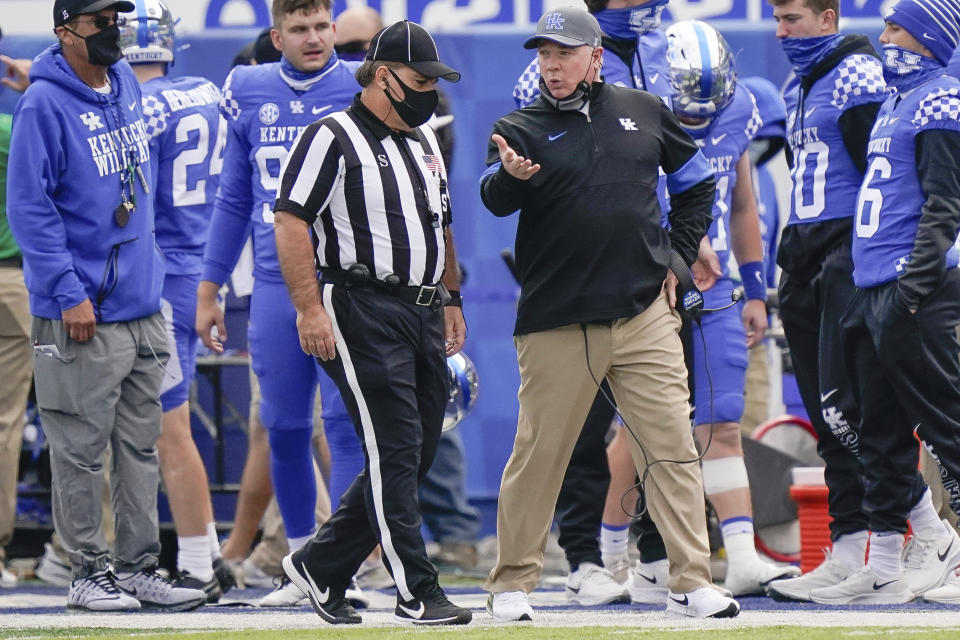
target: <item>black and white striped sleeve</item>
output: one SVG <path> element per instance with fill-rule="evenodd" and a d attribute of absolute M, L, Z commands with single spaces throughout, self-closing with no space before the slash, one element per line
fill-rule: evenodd
<path fill-rule="evenodd" d="M 312 225 L 322 210 L 327 206 L 344 171 L 344 161 L 340 146 L 332 130 L 321 121 L 310 124 L 297 138 L 280 171 L 280 186 L 273 211 L 287 211 Z"/>

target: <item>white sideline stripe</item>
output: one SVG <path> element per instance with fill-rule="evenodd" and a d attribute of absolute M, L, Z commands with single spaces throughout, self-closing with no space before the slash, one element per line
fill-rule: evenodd
<path fill-rule="evenodd" d="M 392 538 L 386 522 L 383 507 L 383 492 L 379 452 L 377 446 L 375 434 L 367 405 L 360 389 L 350 354 L 347 348 L 337 320 L 332 299 L 332 284 L 324 283 L 322 293 L 323 305 L 331 321 L 338 353 L 342 359 L 347 381 L 358 405 L 364 439 L 368 454 L 370 469 L 370 479 L 376 517 L 380 535 L 381 545 L 393 570 L 393 577 L 400 595 L 404 601 L 410 601 L 415 598 L 410 591 L 406 582 L 405 570 L 393 545 Z"/>

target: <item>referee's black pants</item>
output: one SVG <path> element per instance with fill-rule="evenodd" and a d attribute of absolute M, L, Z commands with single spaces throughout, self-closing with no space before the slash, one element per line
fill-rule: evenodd
<path fill-rule="evenodd" d="M 909 511 L 917 504 L 926 487 L 918 469 L 919 444 L 913 435 L 915 430 L 940 463 L 941 475 L 951 497 L 951 506 L 956 512 L 958 505 L 957 481 L 960 477 L 960 363 L 955 329 L 960 323 L 960 270 L 949 269 L 936 290 L 924 300 L 915 314 L 911 314 L 897 293 L 897 281 L 874 287 L 858 290 L 842 319 L 843 352 L 849 374 L 859 396 L 862 416 L 860 448 L 865 490 L 863 508 L 869 517 L 870 530 L 906 532 Z"/>
<path fill-rule="evenodd" d="M 394 579 L 400 598 L 409 602 L 437 583 L 436 569 L 428 559 L 421 533 L 421 516 L 417 494 L 418 487 L 433 462 L 439 442 L 448 395 L 448 372 L 443 344 L 443 307 L 414 305 L 377 291 L 322 284 L 323 305 L 332 322 L 337 343 L 337 358 L 320 362 L 338 387 L 365 450 L 365 467 L 342 496 L 337 510 L 302 549 L 293 555 L 294 564 L 304 563 L 310 574 L 341 594 L 361 564 L 378 543 L 383 547 L 383 558 Z"/>
<path fill-rule="evenodd" d="M 860 474 L 858 425 L 860 416 L 855 396 L 844 367 L 840 341 L 840 318 L 856 291 L 852 276 L 851 240 L 843 240 L 824 255 L 821 268 L 810 280 L 794 278 L 787 271 L 782 274 L 779 291 L 780 313 L 802 401 L 818 436 L 817 450 L 825 465 L 825 481 L 828 488 L 828 507 L 831 518 L 831 537 L 834 541 L 841 535 L 866 530 L 868 526 L 866 514 L 862 511 L 863 485 Z"/>

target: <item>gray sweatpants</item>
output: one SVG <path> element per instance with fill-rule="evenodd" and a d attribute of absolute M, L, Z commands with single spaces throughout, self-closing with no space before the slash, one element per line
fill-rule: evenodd
<path fill-rule="evenodd" d="M 112 446 L 111 483 L 113 509 L 116 517 L 113 565 L 118 572 L 131 572 L 156 564 L 159 548 L 157 504 L 158 463 L 155 445 L 161 430 L 160 385 L 170 350 L 161 314 L 128 322 L 97 324 L 94 339 L 82 344 L 67 337 L 62 321 L 33 317 L 32 331 L 36 393 L 42 424 L 50 445 L 52 476 L 52 500 L 54 523 L 69 554 L 75 577 L 105 569 L 110 561 L 109 548 L 102 533 L 100 500 L 104 481 L 103 455 L 108 443 Z"/>

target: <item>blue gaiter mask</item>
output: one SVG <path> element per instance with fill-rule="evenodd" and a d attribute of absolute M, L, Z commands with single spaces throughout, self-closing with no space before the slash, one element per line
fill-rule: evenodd
<path fill-rule="evenodd" d="M 670 0 L 655 0 L 640 7 L 632 7 L 616 9 L 604 9 L 594 14 L 603 32 L 613 38 L 623 40 L 632 40 L 655 29 L 660 25 L 662 12 Z"/>
<path fill-rule="evenodd" d="M 946 68 L 936 60 L 894 45 L 885 45 L 883 49 L 883 75 L 887 85 L 895 88 L 900 92 L 907 91 L 925 81 L 932 75 L 938 72 L 945 72 Z"/>
<path fill-rule="evenodd" d="M 822 36 L 787 38 L 781 39 L 781 47 L 797 75 L 806 76 L 818 62 L 838 45 L 842 38 L 838 33 Z"/>

